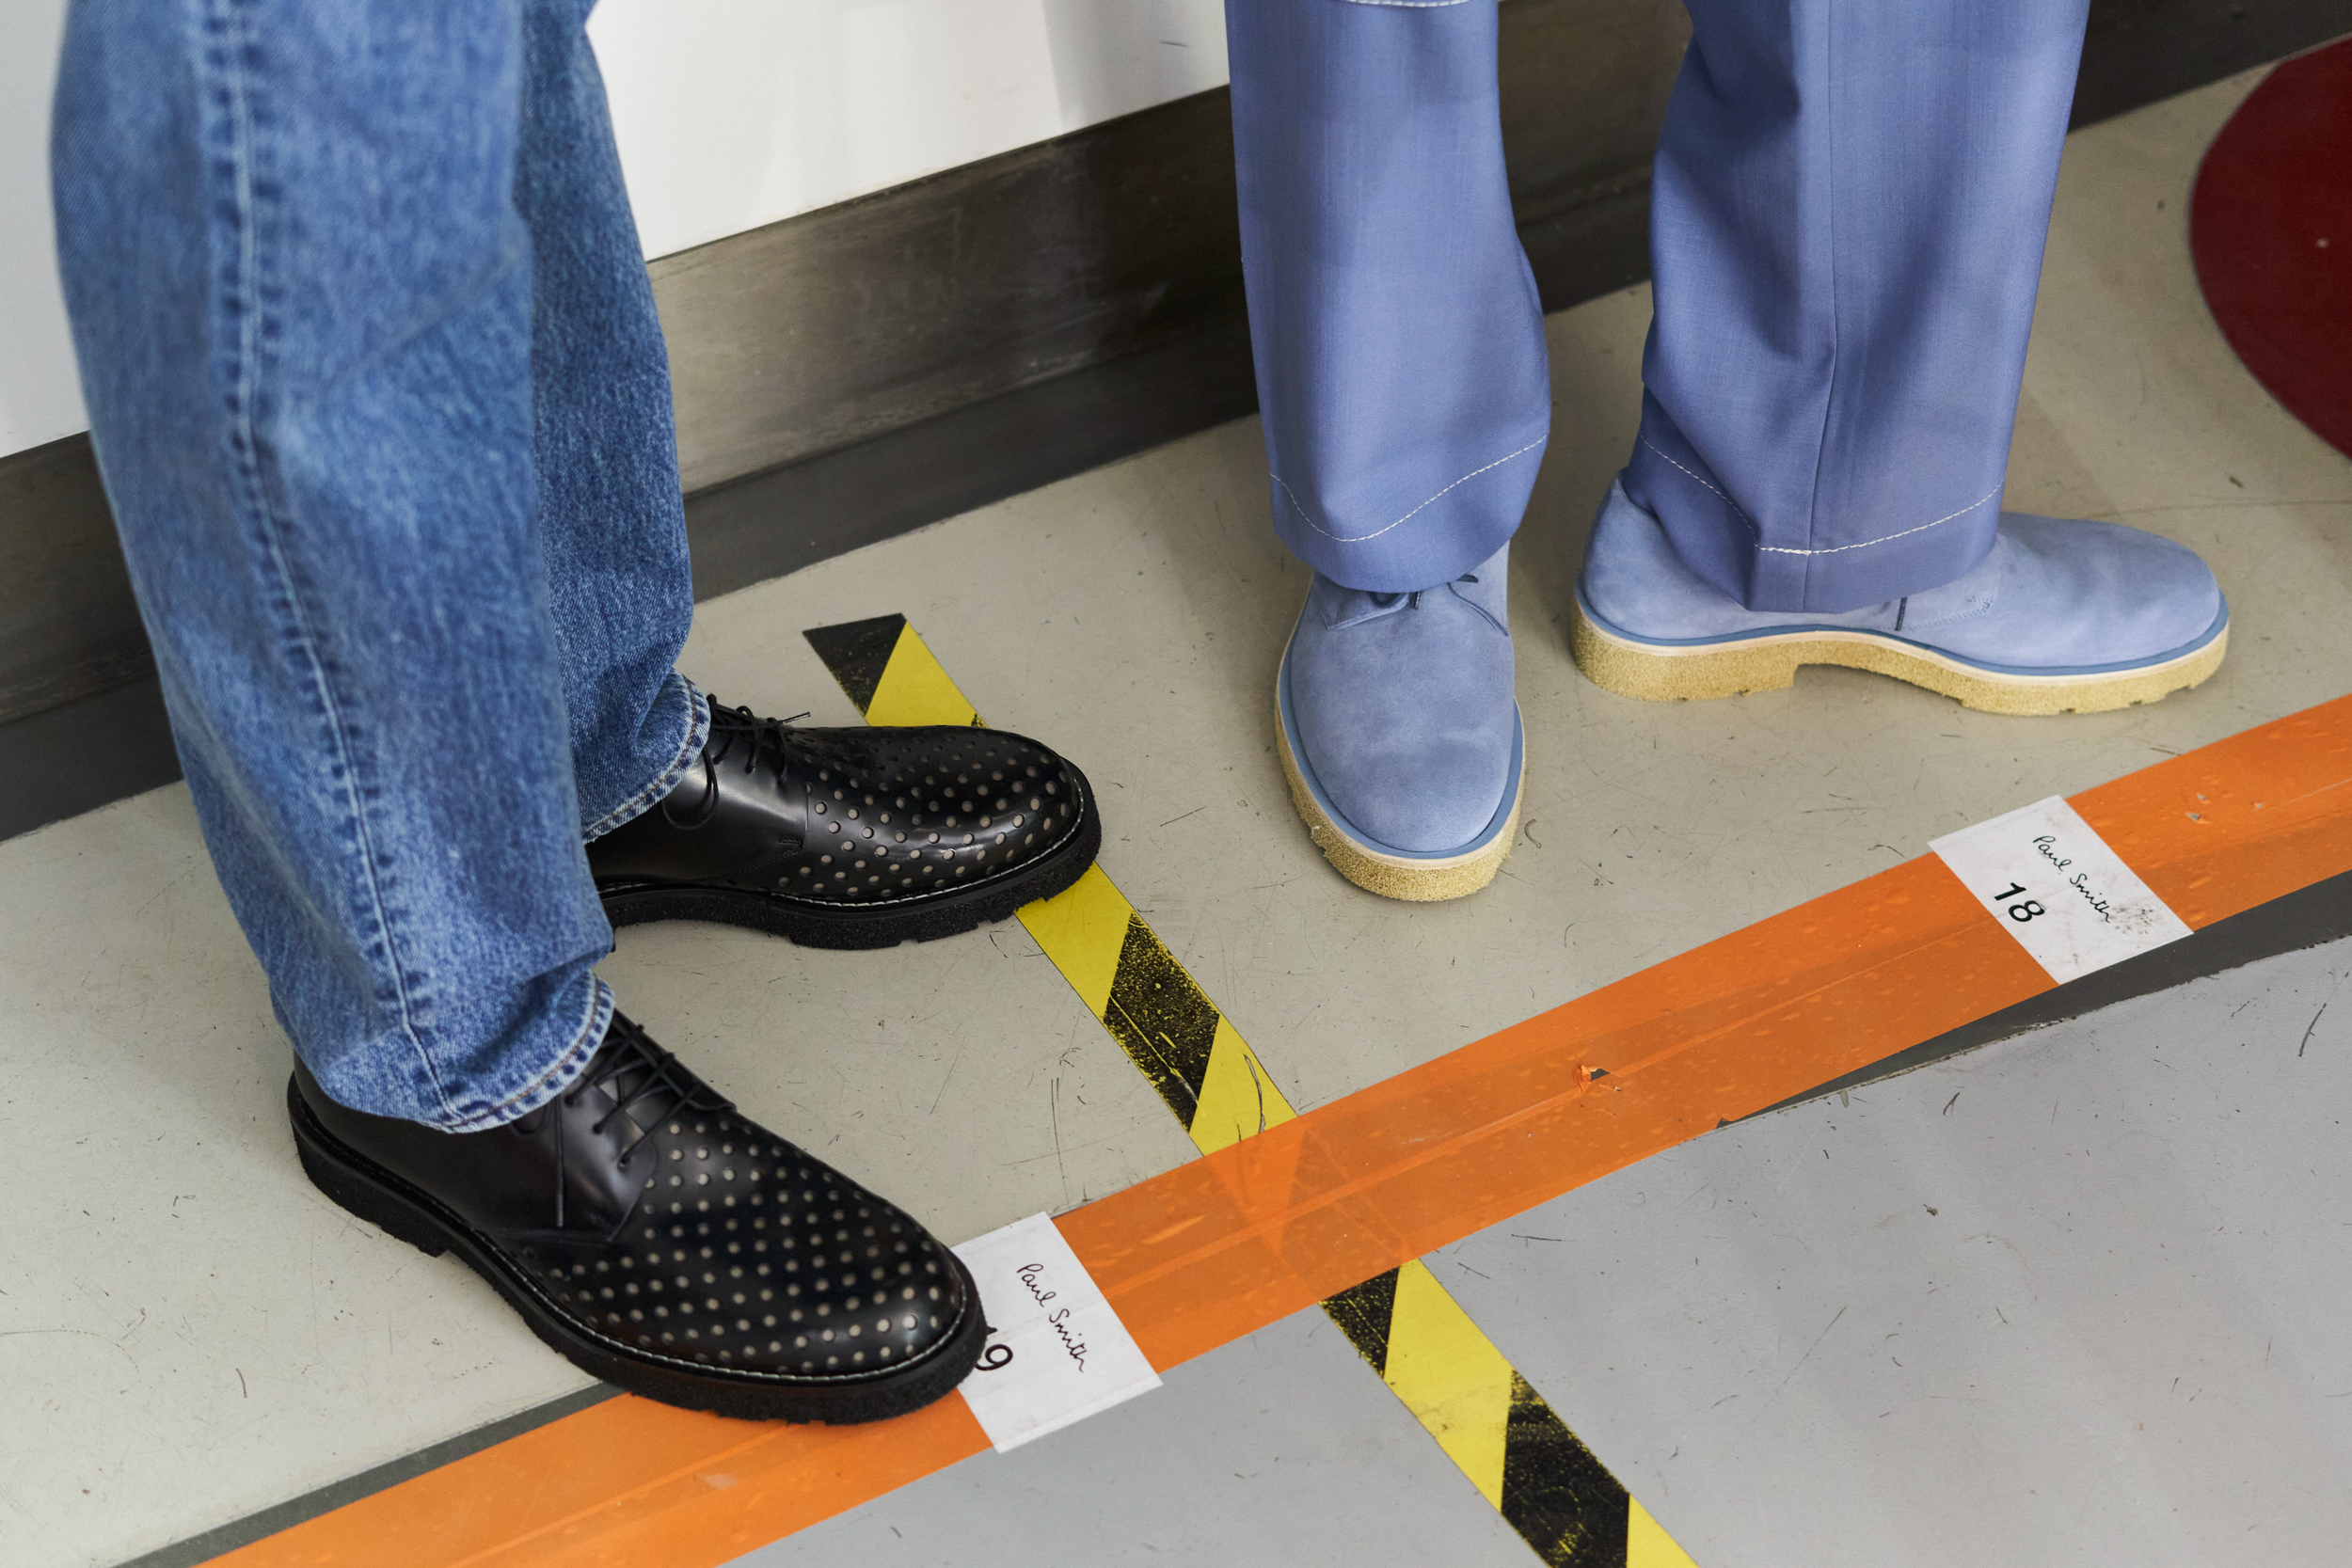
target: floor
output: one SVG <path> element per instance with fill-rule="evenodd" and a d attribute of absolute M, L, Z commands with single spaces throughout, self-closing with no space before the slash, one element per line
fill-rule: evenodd
<path fill-rule="evenodd" d="M 2198 547 L 2218 571 L 2235 613 L 2231 659 L 2207 686 L 2145 709 L 2057 721 L 2001 720 L 1866 674 L 1812 670 L 1790 690 L 1694 706 L 1633 704 L 1581 681 L 1561 630 L 1585 524 L 1631 436 L 1647 296 L 1634 289 L 1552 318 L 1556 434 L 1516 558 L 1514 613 L 1532 767 L 1523 836 L 1493 888 L 1457 906 L 1394 905 L 1341 882 L 1311 851 L 1288 804 L 1268 726 L 1272 666 L 1305 576 L 1271 541 L 1256 423 L 1240 422 L 704 605 L 684 667 L 726 701 L 855 722 L 800 630 L 901 611 L 992 723 L 1039 734 L 1081 762 L 1105 799 L 1104 867 L 1306 1110 L 1922 851 L 1931 837 L 2351 691 L 2352 466 L 2278 408 L 2232 359 L 2199 302 L 2183 233 L 2189 180 L 2252 73 L 2091 128 L 2069 141 L 2010 473 L 2010 508 L 2126 520 Z M 2352 1284 L 2343 1118 L 2352 1104 L 2352 1010 L 2311 1022 L 2352 960 L 2331 946 L 2275 959 L 1857 1091 L 1735 1126 L 1592 1184 L 1432 1259 L 1446 1287 L 1701 1564 L 2207 1563 L 2235 1554 L 2325 1561 L 2352 1527 L 2352 1351 L 2330 1316 Z M 175 785 L 0 845 L 0 1124 L 20 1154 L 0 1292 L 0 1532 L 24 1568 L 119 1564 L 585 1387 L 460 1267 L 388 1243 L 304 1184 L 282 1121 L 286 1051 Z M 605 969 L 626 1007 L 757 1116 L 880 1185 L 953 1241 L 1124 1187 L 1194 1157 L 1184 1134 L 1017 923 L 883 954 L 821 954 L 708 927 L 630 929 Z M 1314 1313 L 1174 1369 L 1160 1390 L 1011 1456 L 975 1459 L 752 1555 L 759 1562 L 1525 1561 L 1526 1549 Z"/>
<path fill-rule="evenodd" d="M 2282 957 L 1707 1136 L 1604 1179 L 1428 1259 L 1439 1280 L 1699 1563 L 1831 1568 L 2014 1563 L 2201 1568 L 2222 1561 L 2338 1561 L 2352 1517 L 2352 1346 L 2341 1327 L 2351 1289 L 2352 1018 L 2304 1031 L 2352 972 L 2350 942 Z M 742 1559 L 741 1568 L 938 1565 L 1391 1562 L 1514 1568 L 1534 1559 L 1361 1367 L 1321 1312 L 1309 1311 L 1185 1366 L 1157 1391 L 1088 1422 L 1085 1438 L 972 1460 Z"/>

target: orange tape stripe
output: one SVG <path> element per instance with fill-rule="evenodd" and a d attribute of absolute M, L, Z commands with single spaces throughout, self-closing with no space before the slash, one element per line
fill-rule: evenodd
<path fill-rule="evenodd" d="M 1146 1352 L 1181 1360 L 1244 1332 L 1237 1320 L 1269 1321 L 1406 1258 L 1425 1254 L 1673 1144 L 2051 988 L 2050 980 L 1933 857 L 1923 857 L 1659 965 L 1204 1160 L 1065 1217 L 1062 1226 L 1123 1317 L 1155 1326 Z M 2352 698 L 2342 699 L 2185 755 L 2076 797 L 2074 806 L 2192 927 L 2201 927 L 2352 867 Z M 1232 1297 L 1202 1290 L 1211 1275 Z"/>
<path fill-rule="evenodd" d="M 2282 895 L 2342 870 L 2352 836 L 2352 697 L 2307 709 L 2073 797 L 2074 808 L 2191 927 L 2200 927 Z"/>
<path fill-rule="evenodd" d="M 1181 1361 L 1409 1257 L 1423 1255 L 1674 1144 L 2051 988 L 2052 982 L 1934 857 L 1923 857 L 1699 948 L 1062 1219 L 1063 1228 L 1127 1321 L 1153 1325 L 1146 1353 Z M 2352 699 L 2340 699 L 2080 795 L 2074 806 L 2192 927 L 2201 927 L 2352 867 Z"/>
<path fill-rule="evenodd" d="M 2048 977 L 1932 856 L 1913 861 L 1692 951 L 1060 1218 L 1064 1233 L 1162 1370 L 1650 1154 L 2050 988 Z M 234 1568 L 582 1565 L 709 1568 L 986 1448 L 960 1400 L 880 1426 L 823 1429 L 731 1423 L 624 1397 L 589 1409 L 216 1560 Z M 2074 806 L 2192 927 L 2201 927 L 2352 867 L 2352 702 L 2344 698 L 2075 796 Z"/>
<path fill-rule="evenodd" d="M 1423 1255 L 1640 1159 L 2045 989 L 2051 981 L 1936 862 L 1920 861 L 1709 945 L 1248 1140 L 1062 1218 L 1063 1229 L 1155 1363 L 1183 1360 L 1409 1257 Z M 1877 927 L 1824 962 L 1841 911 Z M 1875 895 L 1855 911 L 1853 895 Z"/>
<path fill-rule="evenodd" d="M 281 1568 L 294 1564 L 360 1568 L 510 1568 L 544 1564 L 647 1568 L 719 1564 L 990 1447 L 962 1401 L 951 1398 L 889 1423 L 834 1428 L 731 1421 L 624 1396 L 575 1414 L 214 1560 L 214 1568 Z"/>

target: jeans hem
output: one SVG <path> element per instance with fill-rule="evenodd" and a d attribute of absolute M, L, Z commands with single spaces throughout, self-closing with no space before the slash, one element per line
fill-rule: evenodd
<path fill-rule="evenodd" d="M 456 1134 L 486 1131 L 507 1124 L 541 1107 L 571 1086 L 601 1046 L 616 1008 L 614 993 L 605 982 L 591 973 L 589 1006 L 583 1023 L 552 1064 L 527 1084 L 497 1102 L 439 1128 Z"/>
<path fill-rule="evenodd" d="M 706 694 L 691 679 L 674 672 L 674 676 L 684 688 L 690 701 L 691 719 L 679 750 L 658 777 L 582 832 L 583 841 L 592 841 L 623 826 L 658 803 L 674 788 L 707 744 L 710 721 L 709 705 Z"/>

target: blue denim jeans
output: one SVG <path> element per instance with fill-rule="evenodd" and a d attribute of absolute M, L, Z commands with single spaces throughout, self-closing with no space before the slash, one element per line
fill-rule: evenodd
<path fill-rule="evenodd" d="M 515 1118 L 561 1091 L 597 1047 L 613 1003 L 591 967 L 612 947 L 581 846 L 658 800 L 700 750 L 707 705 L 673 669 L 692 608 L 663 347 L 583 27 L 588 0 L 75 0 L 54 108 L 53 169 L 60 259 L 95 442 L 208 848 L 296 1049 L 330 1094 L 357 1109 L 467 1132 Z"/>
<path fill-rule="evenodd" d="M 1694 30 L 1654 164 L 1652 238 L 1655 317 L 1643 368 L 1647 395 L 1624 483 L 1692 569 L 1753 610 L 1842 611 L 1936 586 L 1966 573 L 1991 549 L 2055 182 L 2089 0 L 1925 0 L 1861 7 L 1819 0 L 1689 0 Z M 1449 579 L 1492 553 L 1518 524 L 1550 420 L 1542 328 L 1503 179 L 1496 82 L 1496 0 L 1227 0 L 1244 249 L 1278 532 L 1308 564 L 1348 588 L 1402 593 Z"/>

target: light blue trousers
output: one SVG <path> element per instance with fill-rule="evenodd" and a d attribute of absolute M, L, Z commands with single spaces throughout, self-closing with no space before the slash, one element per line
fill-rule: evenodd
<path fill-rule="evenodd" d="M 1918 0 L 1866 7 L 1814 0 L 1689 0 L 1695 33 L 1674 91 L 1653 173 L 1654 321 L 1645 356 L 1643 422 L 1624 477 L 1629 495 L 1661 518 L 1684 562 L 1754 610 L 1841 611 L 1911 594 L 1960 577 L 1990 550 L 2089 0 Z M 1277 532 L 1304 562 L 1347 587 L 1406 592 L 1452 578 L 1511 538 L 1532 489 L 1551 417 L 1541 311 L 1512 219 L 1499 129 L 1495 1 L 1227 0 L 1245 260 Z"/>

